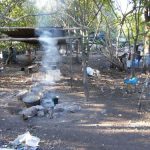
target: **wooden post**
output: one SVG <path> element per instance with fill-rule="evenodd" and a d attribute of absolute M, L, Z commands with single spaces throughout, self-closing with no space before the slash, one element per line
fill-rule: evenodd
<path fill-rule="evenodd" d="M 72 60 L 72 41 L 73 40 L 69 39 L 69 43 L 70 55 L 70 84 L 72 90 L 73 82 L 73 73 Z M 69 32 L 69 38 L 70 36 L 70 30 Z"/>
<path fill-rule="evenodd" d="M 73 83 L 73 71 L 72 58 L 72 42 L 71 39 L 69 45 L 70 43 L 70 85 L 72 89 Z"/>
<path fill-rule="evenodd" d="M 77 39 L 75 43 L 76 55 L 76 59 L 77 63 L 80 63 L 79 56 L 80 52 L 79 39 Z"/>
<path fill-rule="evenodd" d="M 83 76 L 83 84 L 84 92 L 86 100 L 87 102 L 89 99 L 89 89 L 87 75 L 87 71 L 86 71 L 88 59 L 88 55 L 87 46 L 86 39 L 85 34 L 86 36 L 86 32 L 87 31 L 83 30 L 83 37 L 82 41 L 83 39 L 82 46 L 82 62 Z"/>

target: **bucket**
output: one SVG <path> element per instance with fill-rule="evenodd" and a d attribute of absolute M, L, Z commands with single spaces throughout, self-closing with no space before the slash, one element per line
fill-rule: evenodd
<path fill-rule="evenodd" d="M 54 103 L 54 105 L 58 104 L 59 97 L 57 96 L 53 97 L 52 99 Z"/>

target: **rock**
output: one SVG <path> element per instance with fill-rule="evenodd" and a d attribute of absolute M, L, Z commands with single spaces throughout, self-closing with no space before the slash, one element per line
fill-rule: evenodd
<path fill-rule="evenodd" d="M 46 109 L 44 107 L 40 105 L 35 105 L 37 106 L 33 106 L 39 111 L 44 111 Z"/>
<path fill-rule="evenodd" d="M 36 116 L 38 112 L 37 108 L 33 106 L 34 107 L 27 108 L 20 113 L 22 116 L 24 120 L 28 120 L 26 119 Z"/>
<path fill-rule="evenodd" d="M 27 94 L 28 90 L 23 90 L 16 95 L 18 100 L 22 100 L 25 95 Z"/>
<path fill-rule="evenodd" d="M 44 117 L 45 115 L 44 110 L 41 110 L 37 112 L 37 116 L 40 117 Z"/>
<path fill-rule="evenodd" d="M 75 103 L 71 104 L 73 103 L 69 103 L 65 102 L 63 103 L 58 104 L 54 107 L 54 111 L 57 112 L 64 112 L 64 111 L 73 113 L 77 112 L 81 110 L 81 107 Z"/>
<path fill-rule="evenodd" d="M 56 108 L 55 106 L 54 111 L 55 112 L 57 113 L 58 112 L 63 112 L 64 110 L 64 108 L 58 108 L 56 104 Z"/>
<path fill-rule="evenodd" d="M 50 108 L 46 110 L 47 116 L 50 120 L 51 119 L 53 118 L 54 110 L 53 108 Z"/>
<path fill-rule="evenodd" d="M 33 117 L 37 115 L 41 117 L 42 117 L 46 114 L 44 112 L 45 110 L 43 106 L 37 105 L 38 106 L 33 106 L 29 108 L 24 109 L 23 111 L 18 114 L 22 115 L 23 119 L 26 120 L 29 118 Z"/>
<path fill-rule="evenodd" d="M 66 111 L 71 113 L 75 113 L 81 110 L 81 107 L 77 105 L 74 105 L 66 107 Z"/>

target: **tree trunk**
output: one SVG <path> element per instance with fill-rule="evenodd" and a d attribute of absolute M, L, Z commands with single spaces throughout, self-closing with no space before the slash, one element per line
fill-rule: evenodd
<path fill-rule="evenodd" d="M 84 92 L 86 100 L 87 102 L 89 99 L 89 89 L 87 75 L 87 69 L 86 71 L 88 60 L 88 50 L 87 43 L 85 43 L 85 34 L 86 36 L 85 32 L 86 33 L 84 30 L 83 36 L 82 51 L 82 62 L 83 76 L 83 84 Z"/>
<path fill-rule="evenodd" d="M 86 72 L 87 64 L 87 58 L 86 54 L 83 54 L 82 62 L 83 74 L 83 84 L 84 92 L 86 100 L 87 102 L 89 98 L 89 89 L 87 75 L 87 70 Z"/>
<path fill-rule="evenodd" d="M 143 70 L 146 74 L 147 71 L 150 71 L 150 34 L 149 36 L 150 32 L 149 34 L 150 26 L 148 23 L 150 22 L 150 4 L 148 5 L 149 4 L 145 4 L 146 6 L 145 5 L 145 10 L 144 14 L 145 16 L 145 25 L 146 23 L 145 28 L 146 33 L 145 36 L 144 51 L 144 63 Z M 150 3 L 150 0 L 146 1 Z"/>

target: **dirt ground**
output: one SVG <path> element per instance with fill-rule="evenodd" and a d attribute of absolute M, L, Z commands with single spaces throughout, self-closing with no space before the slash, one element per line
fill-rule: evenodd
<path fill-rule="evenodd" d="M 46 117 L 34 117 L 24 121 L 19 113 L 23 108 L 24 106 L 22 102 L 17 100 L 16 95 L 22 90 L 30 88 L 34 82 L 32 79 L 35 73 L 27 74 L 20 71 L 20 68 L 13 66 L 6 68 L 6 72 L 1 72 L 0 75 L 0 147 L 7 145 L 9 142 L 14 140 L 18 136 L 29 130 L 31 134 L 40 138 L 40 148 L 43 150 L 112 150 L 150 150 L 150 101 L 149 96 L 143 104 L 142 108 L 142 112 L 138 112 L 137 107 L 139 96 L 139 92 L 127 94 L 125 89 L 125 85 L 123 84 L 123 80 L 127 73 L 120 72 L 116 70 L 110 70 L 106 68 L 103 60 L 97 56 L 91 56 L 89 65 L 94 68 L 100 70 L 100 76 L 89 78 L 90 97 L 89 101 L 85 101 L 82 82 L 81 66 L 73 62 L 73 84 L 72 88 L 70 87 L 69 68 L 69 63 L 64 62 L 60 65 L 62 76 L 61 80 L 54 85 L 46 87 L 48 88 L 56 93 L 60 98 L 59 102 L 69 102 L 70 104 L 75 103 L 81 106 L 81 110 L 74 113 L 58 113 L 52 120 Z M 140 77 L 140 73 L 138 73 L 138 77 Z M 142 78 L 145 78 L 143 74 Z"/>

